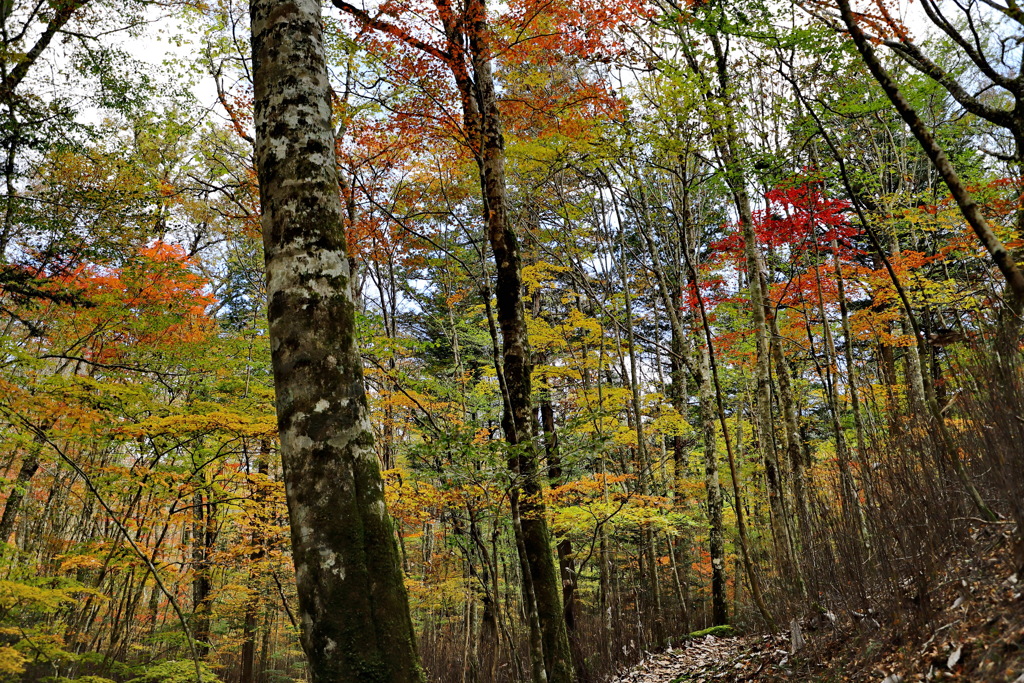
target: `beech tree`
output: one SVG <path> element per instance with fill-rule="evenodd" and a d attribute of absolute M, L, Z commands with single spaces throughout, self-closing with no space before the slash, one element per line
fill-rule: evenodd
<path fill-rule="evenodd" d="M 422 680 L 393 527 L 384 502 L 384 485 L 375 453 L 355 327 L 355 314 L 339 187 L 319 2 L 256 0 L 250 4 L 255 96 L 255 158 L 259 181 L 268 291 L 268 313 L 282 459 L 290 521 L 303 642 L 314 683 L 367 680 L 406 683 Z"/>

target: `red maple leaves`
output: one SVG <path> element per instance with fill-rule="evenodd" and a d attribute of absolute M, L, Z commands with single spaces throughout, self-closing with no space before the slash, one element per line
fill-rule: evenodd
<path fill-rule="evenodd" d="M 844 254 L 849 255 L 859 253 L 852 240 L 861 230 L 849 223 L 848 213 L 851 203 L 845 200 L 830 198 L 825 195 L 819 182 L 803 180 L 797 183 L 780 185 L 764 194 L 766 208 L 753 212 L 754 230 L 759 246 L 771 252 L 786 251 L 795 256 L 807 252 Z M 742 262 L 742 255 L 745 244 L 742 233 L 735 228 L 725 237 L 710 245 L 714 251 Z"/>

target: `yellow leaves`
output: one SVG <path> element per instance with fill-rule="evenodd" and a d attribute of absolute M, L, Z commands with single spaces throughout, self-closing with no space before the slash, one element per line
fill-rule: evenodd
<path fill-rule="evenodd" d="M 429 483 L 414 480 L 399 468 L 383 471 L 385 482 L 385 498 L 389 511 L 405 525 L 419 525 L 432 520 L 437 516 L 436 511 L 443 507 L 447 499 L 445 493 Z"/>
<path fill-rule="evenodd" d="M 24 673 L 26 664 L 29 660 L 17 650 L 9 646 L 0 646 L 0 675 L 12 676 Z"/>
<path fill-rule="evenodd" d="M 3 580 L 0 583 L 0 608 L 10 609 L 20 604 L 37 606 L 47 611 L 55 610 L 63 603 L 70 602 L 72 598 L 60 590 L 41 588 L 18 582 Z"/>
<path fill-rule="evenodd" d="M 76 601 L 76 596 L 81 594 L 102 595 L 99 591 L 81 586 L 76 586 L 69 588 L 45 588 L 25 583 L 6 580 L 0 580 L 0 609 L 11 610 L 15 608 L 29 609 L 36 612 L 50 613 L 58 609 L 64 604 Z"/>
<path fill-rule="evenodd" d="M 179 434 L 222 432 L 243 436 L 270 437 L 276 435 L 277 427 L 275 416 L 269 414 L 252 416 L 224 410 L 217 410 L 203 414 L 184 414 L 159 417 L 152 417 L 132 425 L 121 427 L 117 432 L 124 437 L 133 438 L 171 434 Z"/>
<path fill-rule="evenodd" d="M 435 610 L 446 604 L 452 604 L 461 601 L 472 588 L 472 581 L 459 575 L 438 580 L 422 581 L 406 575 L 405 582 L 410 602 L 410 607 L 414 610 Z"/>
<path fill-rule="evenodd" d="M 636 478 L 631 475 L 604 475 L 597 474 L 569 482 L 553 488 L 548 493 L 548 500 L 555 504 L 562 504 L 578 500 L 582 497 L 595 497 L 600 495 L 613 484 L 618 484 Z"/>
<path fill-rule="evenodd" d="M 693 429 L 689 422 L 671 406 L 664 403 L 661 407 L 661 412 L 650 422 L 648 427 L 651 432 L 657 433 L 672 437 L 677 436 L 685 436 L 691 433 Z"/>
<path fill-rule="evenodd" d="M 637 431 L 624 420 L 625 412 L 631 410 L 632 391 L 625 387 L 603 387 L 600 393 L 600 405 L 598 391 L 594 389 L 579 393 L 576 402 L 597 413 L 587 420 L 581 422 L 577 429 L 586 434 L 599 434 L 610 439 L 613 444 L 629 447 L 637 447 Z M 644 439 L 652 439 L 661 436 L 686 436 L 692 432 L 692 428 L 686 418 L 678 413 L 659 391 L 641 395 L 641 406 L 644 419 Z"/>
<path fill-rule="evenodd" d="M 964 300 L 954 279 L 935 280 L 922 277 L 914 277 L 913 281 L 919 296 L 933 306 L 942 306 L 952 304 L 961 304 Z"/>
<path fill-rule="evenodd" d="M 72 572 L 80 569 L 91 570 L 102 568 L 102 562 L 96 557 L 89 555 L 71 555 L 65 556 L 61 559 L 60 572 Z"/>
<path fill-rule="evenodd" d="M 542 261 L 539 261 L 533 264 L 522 266 L 522 279 L 528 293 L 532 294 L 536 290 L 545 286 L 551 287 L 556 283 L 557 275 L 569 271 L 568 267 L 553 264 Z"/>
<path fill-rule="evenodd" d="M 604 435 L 619 431 L 621 423 L 616 417 L 608 415 L 598 415 L 589 420 L 582 422 L 579 428 L 580 432 L 584 434 L 593 434 L 598 433 Z"/>
<path fill-rule="evenodd" d="M 567 483 L 549 492 L 549 500 L 553 514 L 553 529 L 558 533 L 579 533 L 592 534 L 597 524 L 606 524 L 609 528 L 638 527 L 653 527 L 671 534 L 675 533 L 680 520 L 673 511 L 668 499 L 660 496 L 643 496 L 617 485 L 636 477 L 629 475 L 611 476 L 603 475 L 595 475 Z"/>
<path fill-rule="evenodd" d="M 545 351 L 562 348 L 565 344 L 565 339 L 558 328 L 549 324 L 548 322 L 542 319 L 530 317 L 528 320 L 528 331 L 531 347 L 539 351 Z"/>
<path fill-rule="evenodd" d="M 602 342 L 602 327 L 596 319 L 587 316 L 574 308 L 569 311 L 562 321 L 552 325 L 546 321 L 528 316 L 528 321 L 531 344 L 538 348 L 549 346 L 553 348 L 564 349 L 572 345 L 596 346 Z"/>

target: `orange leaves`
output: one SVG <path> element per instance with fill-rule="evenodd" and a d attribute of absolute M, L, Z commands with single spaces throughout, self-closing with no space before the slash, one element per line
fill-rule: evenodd
<path fill-rule="evenodd" d="M 390 512 L 405 524 L 420 524 L 440 519 L 442 511 L 446 509 L 462 509 L 468 505 L 475 508 L 481 508 L 484 498 L 500 499 L 502 494 L 499 490 L 482 483 L 463 486 L 442 487 L 416 478 L 412 473 L 397 468 L 384 471 L 386 498 Z"/>
<path fill-rule="evenodd" d="M 556 135 L 576 140 L 598 121 L 620 114 L 622 105 L 587 64 L 610 61 L 625 52 L 618 29 L 641 22 L 654 11 L 645 0 L 610 3 L 588 0 L 554 3 L 517 0 L 479 19 L 443 0 L 422 3 L 412 0 L 389 0 L 380 4 L 372 16 L 349 3 L 335 2 L 362 27 L 357 39 L 379 58 L 378 64 L 388 72 L 388 80 L 400 85 L 390 98 L 386 123 L 379 118 L 361 124 L 403 131 L 396 141 L 406 144 L 415 139 L 420 146 L 433 139 L 459 145 L 453 149 L 465 160 L 476 144 L 476 132 L 464 118 L 475 106 L 472 101 L 474 58 L 468 46 L 478 44 L 467 39 L 483 27 L 486 34 L 479 37 L 495 60 L 495 77 L 501 84 L 501 105 L 506 131 L 536 140 Z M 353 131 L 353 140 L 361 136 Z"/>
<path fill-rule="evenodd" d="M 218 432 L 241 436 L 272 438 L 277 434 L 276 417 L 270 414 L 256 416 L 228 411 L 216 410 L 208 413 L 175 415 L 163 417 L 152 417 L 137 423 L 117 428 L 115 433 L 122 438 L 152 437 L 162 435 L 175 435 L 204 434 Z"/>
<path fill-rule="evenodd" d="M 94 570 L 102 567 L 102 562 L 96 557 L 92 555 L 67 555 L 60 558 L 60 572 L 73 572 L 84 569 L 87 570 Z"/>
<path fill-rule="evenodd" d="M 508 5 L 509 12 L 497 20 L 496 25 L 505 37 L 502 50 L 513 61 L 529 60 L 538 63 L 554 64 L 560 54 L 579 59 L 595 58 L 610 59 L 620 55 L 625 48 L 619 37 L 618 29 L 636 25 L 655 14 L 651 4 L 642 0 L 630 0 L 619 3 L 610 3 L 599 0 L 576 0 L 554 3 L 531 0 L 515 0 Z"/>
<path fill-rule="evenodd" d="M 575 504 L 584 499 L 595 498 L 600 496 L 614 484 L 619 484 L 636 478 L 632 475 L 619 475 L 595 474 L 549 489 L 547 496 L 548 502 L 558 505 Z"/>
<path fill-rule="evenodd" d="M 902 11 L 899 6 L 889 0 L 871 0 L 868 7 L 853 7 L 853 15 L 857 22 L 864 27 L 871 35 L 872 40 L 877 44 L 882 40 L 895 37 L 902 42 L 907 43 L 913 40 L 908 28 L 898 16 Z M 805 0 L 810 6 L 828 11 L 835 11 L 835 6 L 834 0 Z"/>
<path fill-rule="evenodd" d="M 74 341 L 88 360 L 99 363 L 112 363 L 141 348 L 163 348 L 202 341 L 212 334 L 213 322 L 205 312 L 214 301 L 206 280 L 189 269 L 193 265 L 180 246 L 157 242 L 139 250 L 136 259 L 122 268 L 106 269 L 95 266 L 80 266 L 71 273 L 55 279 L 55 285 L 77 291 L 91 306 L 66 308 L 51 304 L 51 311 L 57 321 L 55 344 L 68 348 L 58 340 Z"/>

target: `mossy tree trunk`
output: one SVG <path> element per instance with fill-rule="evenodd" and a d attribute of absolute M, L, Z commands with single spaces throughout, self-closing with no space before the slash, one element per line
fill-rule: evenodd
<path fill-rule="evenodd" d="M 374 448 L 355 329 L 355 314 L 338 181 L 319 3 L 314 0 L 254 0 L 250 3 L 255 91 L 256 167 L 258 171 L 268 286 L 268 313 L 281 448 L 301 619 L 302 639 L 312 683 L 355 682 L 408 683 L 423 682 L 392 523 L 384 504 L 384 489 Z"/>

